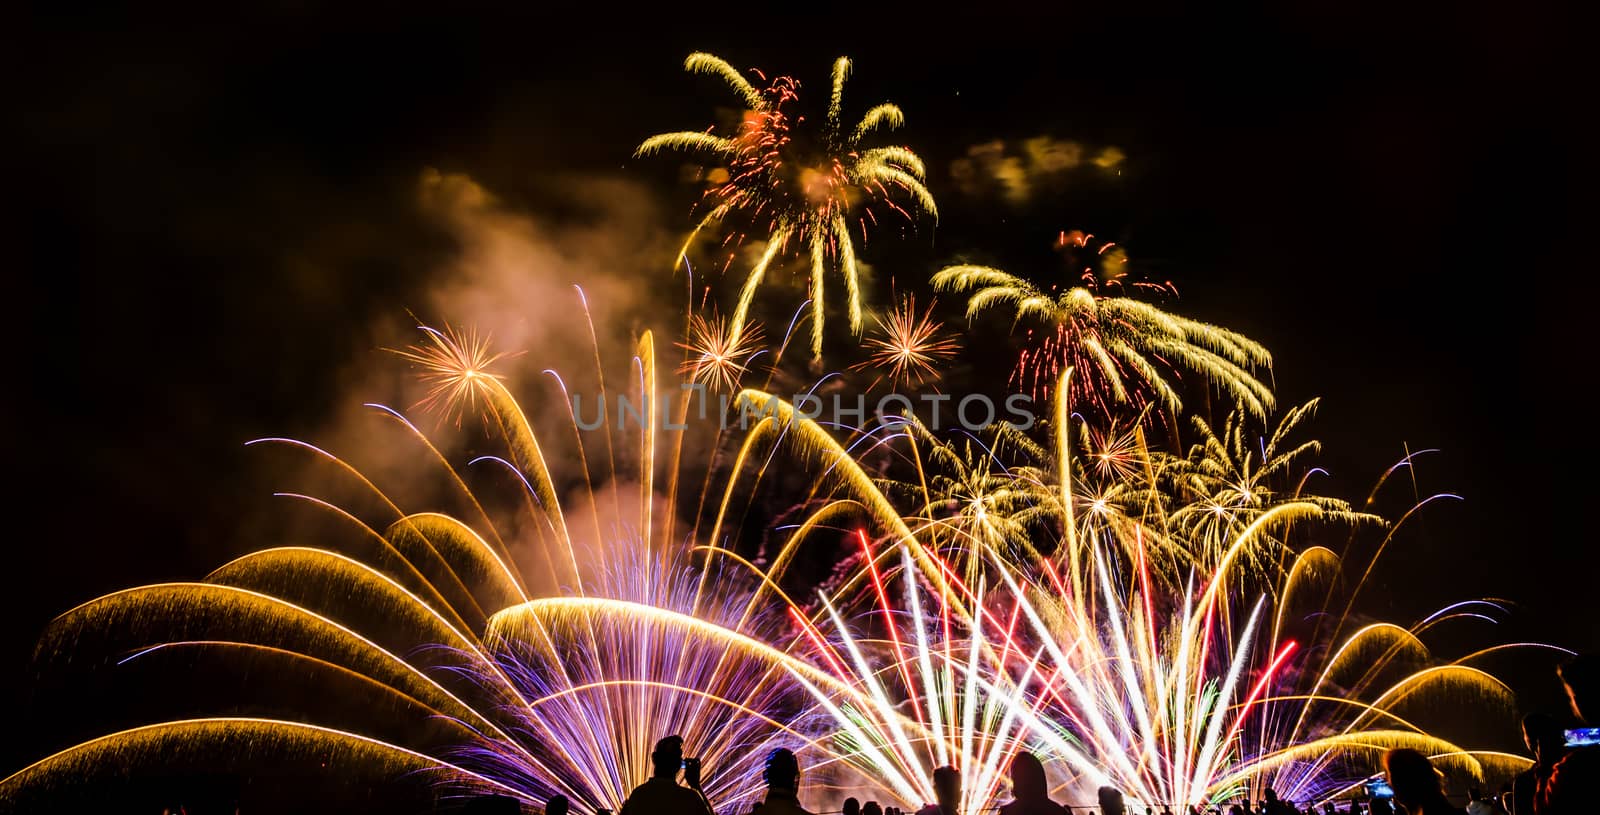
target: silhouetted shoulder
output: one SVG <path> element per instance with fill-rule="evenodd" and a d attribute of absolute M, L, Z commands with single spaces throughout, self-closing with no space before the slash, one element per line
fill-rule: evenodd
<path fill-rule="evenodd" d="M 623 806 L 620 815 L 702 815 L 709 811 L 702 797 L 693 790 L 678 784 L 675 780 L 656 777 L 636 787 Z"/>

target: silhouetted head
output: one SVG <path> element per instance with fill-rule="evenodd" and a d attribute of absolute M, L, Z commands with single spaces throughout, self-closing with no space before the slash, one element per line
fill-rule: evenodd
<path fill-rule="evenodd" d="M 861 815 L 862 810 L 859 801 L 853 797 L 848 797 L 844 802 L 842 808 L 842 815 Z"/>
<path fill-rule="evenodd" d="M 1597 725 L 1600 721 L 1600 654 L 1581 654 L 1559 668 L 1559 674 L 1568 694 L 1573 713 L 1587 725 Z"/>
<path fill-rule="evenodd" d="M 1012 784 L 1014 797 L 1019 800 L 1030 801 L 1042 799 L 1048 797 L 1048 784 L 1043 766 L 1033 754 L 1026 752 L 1020 752 L 1013 758 L 1010 768 L 1010 777 Z"/>
<path fill-rule="evenodd" d="M 774 748 L 767 756 L 763 773 L 765 784 L 770 788 L 794 791 L 798 789 L 799 767 L 795 753 L 785 748 Z"/>
<path fill-rule="evenodd" d="M 863 806 L 861 810 L 861 815 L 883 815 L 883 811 L 880 805 L 875 801 L 868 801 Z"/>
<path fill-rule="evenodd" d="M 568 815 L 569 807 L 568 799 L 563 795 L 558 794 L 549 799 L 546 804 L 544 809 L 545 815 Z"/>
<path fill-rule="evenodd" d="M 946 765 L 933 770 L 932 781 L 938 804 L 947 811 L 954 812 L 959 805 L 961 797 L 961 778 L 959 773 L 954 767 Z"/>
<path fill-rule="evenodd" d="M 1553 717 L 1543 713 L 1536 712 L 1529 714 L 1522 719 L 1522 730 L 1526 747 L 1542 763 L 1559 756 L 1565 749 L 1565 739 L 1563 730 Z"/>
<path fill-rule="evenodd" d="M 1265 801 L 1270 804 L 1276 804 L 1280 802 L 1277 793 L 1271 787 L 1265 789 L 1264 794 Z"/>
<path fill-rule="evenodd" d="M 1431 802 L 1442 796 L 1441 777 L 1428 758 L 1416 750 L 1400 748 L 1390 750 L 1385 754 L 1383 762 L 1389 785 L 1394 791 L 1395 800 L 1410 807 L 1416 804 Z"/>
<path fill-rule="evenodd" d="M 1104 786 L 1098 789 L 1098 801 L 1101 811 L 1105 815 L 1124 815 L 1125 809 L 1122 793 L 1118 789 L 1108 786 Z"/>
<path fill-rule="evenodd" d="M 674 735 L 659 740 L 655 745 L 651 755 L 656 777 L 670 777 L 675 778 L 683 763 L 683 740 L 680 736 Z"/>

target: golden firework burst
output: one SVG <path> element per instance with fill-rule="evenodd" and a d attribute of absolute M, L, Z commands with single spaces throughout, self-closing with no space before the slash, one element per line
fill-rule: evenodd
<path fill-rule="evenodd" d="M 865 147 L 862 140 L 878 131 L 900 127 L 905 115 L 893 104 L 872 106 L 852 128 L 842 117 L 842 93 L 852 63 L 842 56 L 833 65 L 830 104 L 819 133 L 798 134 L 795 127 L 804 120 L 785 111 L 783 106 L 798 99 L 798 81 L 780 76 L 760 90 L 727 62 L 710 54 L 694 53 L 684 62 L 687 71 L 718 76 L 737 94 L 747 111 L 736 131 L 723 136 L 706 130 L 663 133 L 644 140 L 635 153 L 640 157 L 671 149 L 704 156 L 721 164 L 708 178 L 716 180 L 706 193 L 707 212 L 684 245 L 685 252 L 699 232 L 712 224 L 736 220 L 737 245 L 745 234 L 765 239 L 766 246 L 746 277 L 727 332 L 738 343 L 756 293 L 770 268 L 796 250 L 809 258 L 812 311 L 811 346 L 814 356 L 821 356 L 825 312 L 824 279 L 835 268 L 845 284 L 850 328 L 858 336 L 863 326 L 861 280 L 853 233 L 864 235 L 868 225 L 879 222 L 878 209 L 889 210 L 912 222 L 919 213 L 937 218 L 937 207 L 925 184 L 925 165 L 915 153 L 903 146 Z"/>
<path fill-rule="evenodd" d="M 918 385 L 937 377 L 940 367 L 957 353 L 960 347 L 957 341 L 943 332 L 943 324 L 932 317 L 933 302 L 919 315 L 916 309 L 914 297 L 908 297 L 885 316 L 878 318 L 878 331 L 863 342 L 871 354 L 867 360 L 852 367 L 856 370 L 875 369 L 881 373 L 873 386 L 886 377 L 895 385 Z"/>
<path fill-rule="evenodd" d="M 724 318 L 717 315 L 707 319 L 695 314 L 691 319 L 687 343 L 677 343 L 689 353 L 678 371 L 697 384 L 701 384 L 719 392 L 732 392 L 738 388 L 740 379 L 747 371 L 753 358 L 764 346 L 760 324 L 751 324 L 738 333 L 728 331 Z"/>
<path fill-rule="evenodd" d="M 425 337 L 425 341 L 394 352 L 418 367 L 420 380 L 429 388 L 417 407 L 444 412 L 458 423 L 465 412 L 476 410 L 480 397 L 487 397 L 487 390 L 505 377 L 490 370 L 495 363 L 507 357 L 508 353 L 492 351 L 492 338 L 473 329 L 458 331 L 447 325 L 442 331 L 428 326 L 419 326 Z"/>

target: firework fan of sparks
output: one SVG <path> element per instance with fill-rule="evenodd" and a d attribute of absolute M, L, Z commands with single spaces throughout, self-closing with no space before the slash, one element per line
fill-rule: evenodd
<path fill-rule="evenodd" d="M 960 347 L 958 341 L 944 333 L 943 324 L 932 317 L 933 302 L 919 316 L 913 297 L 907 297 L 885 316 L 878 318 L 877 332 L 867 336 L 863 344 L 870 354 L 867 360 L 854 366 L 855 370 L 876 370 L 879 375 L 869 389 L 886 379 L 896 387 L 920 385 L 938 377 L 940 367 L 956 355 Z"/>
<path fill-rule="evenodd" d="M 180 762 L 279 761 L 302 754 L 353 773 L 355 767 L 388 776 L 425 771 L 447 795 L 495 793 L 536 805 L 559 793 L 588 809 L 619 809 L 628 792 L 649 777 L 651 743 L 675 732 L 706 762 L 706 789 L 723 803 L 742 807 L 766 750 L 787 745 L 814 762 L 813 739 L 795 729 L 809 716 L 803 691 L 789 679 L 791 672 L 848 699 L 852 692 L 833 678 L 787 655 L 757 605 L 743 604 L 745 581 L 714 564 L 693 572 L 677 567 L 695 548 L 665 548 L 676 513 L 657 507 L 657 451 L 671 436 L 643 437 L 635 473 L 591 472 L 581 441 L 575 460 L 589 491 L 573 503 L 597 509 L 578 520 L 563 506 L 539 436 L 503 379 L 482 370 L 495 356 L 474 334 L 424 328 L 424 343 L 403 353 L 439 391 L 429 408 L 457 413 L 468 407 L 506 450 L 471 461 L 483 478 L 498 475 L 524 495 L 526 516 L 496 517 L 418 427 L 392 408 L 371 405 L 381 423 L 424 447 L 471 510 L 466 520 L 434 511 L 407 511 L 377 482 L 337 455 L 304 442 L 276 437 L 251 443 L 302 451 L 376 500 L 376 514 L 342 509 L 323 499 L 291 492 L 283 495 L 345 525 L 315 545 L 272 547 L 239 557 L 200 581 L 149 585 L 107 595 L 61 614 L 39 648 L 48 659 L 79 660 L 101 648 L 129 671 L 186 658 L 249 666 L 268 682 L 292 686 L 305 681 L 343 702 L 316 725 L 289 702 L 250 706 L 260 717 L 225 715 L 159 722 L 104 736 L 35 763 L 0 781 L 0 812 L 37 810 L 24 802 L 73 786 L 68 780 L 99 767 L 161 767 Z M 636 345 L 637 399 L 656 391 L 653 340 L 647 331 Z M 620 476 L 643 486 L 632 500 L 596 489 Z M 523 572 L 507 539 L 527 551 L 536 565 Z M 677 494 L 675 480 L 660 491 Z"/>
<path fill-rule="evenodd" d="M 739 387 L 740 380 L 748 370 L 754 358 L 762 350 L 764 339 L 760 325 L 753 323 L 737 334 L 730 333 L 726 328 L 724 319 L 717 315 L 708 319 L 696 314 L 691 318 L 687 343 L 678 344 L 688 354 L 678 370 L 692 382 L 704 385 L 718 392 L 732 392 Z"/>
<path fill-rule="evenodd" d="M 1013 551 L 991 535 L 913 518 L 916 535 L 936 541 L 934 529 L 961 533 L 937 548 L 937 558 L 982 555 L 987 568 L 961 573 L 941 565 L 966 610 L 954 620 L 941 598 L 904 600 L 908 624 L 885 638 L 890 659 L 879 665 L 846 667 L 884 698 L 883 708 L 911 708 L 936 727 L 953 712 L 985 722 L 959 743 L 962 749 L 1014 751 L 1030 744 L 1060 766 L 1078 791 L 1112 785 L 1145 807 L 1210 805 L 1245 794 L 1256 800 L 1267 784 L 1293 800 L 1321 802 L 1350 793 L 1388 747 L 1418 748 L 1452 770 L 1480 780 L 1527 766 L 1526 758 L 1460 747 L 1418 724 L 1424 714 L 1462 715 L 1461 710 L 1511 712 L 1511 696 L 1504 684 L 1471 663 L 1504 648 L 1552 649 L 1537 643 L 1498 645 L 1449 662 L 1433 657 L 1420 637 L 1446 620 L 1486 620 L 1504 608 L 1486 600 L 1454 604 L 1408 628 L 1387 623 L 1356 625 L 1350 616 L 1364 579 L 1343 599 L 1332 590 L 1340 572 L 1340 556 L 1314 545 L 1271 571 L 1252 565 L 1251 554 L 1271 531 L 1289 524 L 1361 521 L 1344 504 L 1306 493 L 1302 479 L 1293 493 L 1254 506 L 1225 508 L 1238 521 L 1201 533 L 1176 522 L 1189 505 L 1170 508 L 1159 500 L 1117 523 L 1094 517 L 1073 523 L 1074 500 L 1057 500 L 1051 511 L 1060 515 L 1059 541 Z M 1042 500 L 1050 489 L 1107 474 L 1093 457 L 1075 466 L 1066 459 L 1070 430 L 1064 384 L 1058 391 L 1054 462 L 1071 478 L 1049 485 L 1045 467 L 1019 466 L 1005 473 Z M 894 779 L 923 755 L 920 731 L 885 726 L 872 731 L 880 740 L 875 775 Z M 1145 559 L 1157 537 L 1197 549 L 1189 577 L 1162 578 Z M 1276 480 L 1297 481 L 1284 471 L 1285 436 L 1312 408 L 1293 411 L 1261 444 Z M 1163 466 L 1138 438 L 1112 434 L 1109 447 L 1150 479 Z M 988 767 L 1007 763 L 960 752 L 965 781 L 989 789 Z M 969 465 L 938 454 L 915 457 L 960 473 Z M 845 733 L 860 714 L 832 711 Z M 1263 594 L 1240 609 L 1239 586 Z M 961 489 L 932 477 L 924 489 Z M 1008 511 L 1012 521 L 1034 511 L 1023 505 Z M 933 609 L 943 621 L 929 626 L 922 609 Z M 1243 437 L 1237 415 L 1225 435 Z M 1381 554 L 1396 531 L 1391 527 L 1372 559 Z"/>
<path fill-rule="evenodd" d="M 729 325 L 733 343 L 744 329 L 751 304 L 769 269 L 795 247 L 809 255 L 813 355 L 821 355 L 826 308 L 825 281 L 829 269 L 836 269 L 845 283 L 850 329 L 858 335 L 864 327 L 859 265 L 852 230 L 862 233 L 878 220 L 876 204 L 911 219 L 918 210 L 936 218 L 937 206 L 926 187 L 924 162 L 905 146 L 863 147 L 861 141 L 877 130 L 898 127 L 905 119 L 898 107 L 886 103 L 873 107 L 851 128 L 842 121 L 842 96 L 851 61 L 842 57 L 834 64 L 830 102 L 821 133 L 805 139 L 794 128 L 800 121 L 782 109 L 797 98 L 798 82 L 783 76 L 761 91 L 722 58 L 696 52 L 685 61 L 686 70 L 720 76 L 742 100 L 748 111 L 732 137 L 701 130 L 660 134 L 642 142 L 635 154 L 642 156 L 669 149 L 695 152 L 723 163 L 704 199 L 708 210 L 684 248 L 708 225 L 738 217 L 767 242 L 745 279 Z M 724 243 L 743 241 L 743 232 L 732 231 Z M 895 199 L 910 201 L 910 210 Z"/>
<path fill-rule="evenodd" d="M 641 433 L 637 502 L 590 493 L 581 505 L 604 510 L 568 517 L 535 430 L 501 378 L 478 377 L 471 393 L 506 452 L 473 460 L 524 492 L 527 517 L 498 522 L 421 432 L 397 412 L 377 406 L 377 417 L 424 444 L 477 520 L 400 508 L 379 485 L 333 454 L 293 439 L 262 440 L 307 453 L 370 494 L 383 509 L 366 519 L 310 496 L 288 495 L 350 526 L 350 539 L 253 551 L 195 583 L 164 583 L 116 592 L 68 611 L 53 622 L 39 647 L 46 660 L 91 661 L 98 651 L 135 666 L 201 653 L 253 666 L 271 682 L 300 676 L 348 702 L 329 725 L 309 724 L 292 699 L 278 718 L 230 716 L 164 721 L 111 734 L 50 756 L 0 781 L 0 809 L 17 811 L 92 774 L 208 755 L 269 761 L 291 754 L 387 774 L 427 771 L 450 793 L 501 792 L 535 805 L 558 793 L 591 807 L 613 808 L 649 774 L 650 743 L 675 731 L 706 761 L 707 787 L 725 808 L 746 809 L 761 755 L 776 745 L 797 749 L 807 767 L 908 807 L 932 799 L 930 769 L 953 762 L 963 777 L 962 815 L 976 815 L 1000 794 L 1005 769 L 1020 750 L 1038 750 L 1072 797 L 1110 783 L 1144 806 L 1210 803 L 1265 781 L 1324 800 L 1363 777 L 1382 748 L 1412 746 L 1477 777 L 1527 761 L 1459 747 L 1419 724 L 1422 702 L 1505 701 L 1506 687 L 1469 662 L 1502 646 L 1443 663 L 1428 654 L 1419 637 L 1447 620 L 1482 618 L 1493 604 L 1451 607 L 1413 627 L 1349 622 L 1356 593 L 1330 615 L 1304 600 L 1332 596 L 1315 583 L 1339 572 L 1333 552 L 1314 546 L 1294 558 L 1282 580 L 1242 609 L 1230 589 L 1266 530 L 1325 517 L 1325 507 L 1294 490 L 1262 506 L 1224 508 L 1242 518 L 1204 533 L 1227 540 L 1214 560 L 1185 581 L 1148 567 L 1152 541 L 1204 550 L 1174 509 L 1159 501 L 1114 521 L 1075 515 L 1092 461 L 1076 461 L 1068 382 L 1057 383 L 1051 451 L 1008 439 L 1029 461 L 1016 467 L 973 467 L 971 448 L 924 456 L 922 434 L 902 434 L 921 473 L 916 506 L 936 508 L 965 493 L 972 470 L 986 496 L 1009 490 L 1032 499 L 983 501 L 984 522 L 1055 516 L 1055 540 L 1019 541 L 957 519 L 901 514 L 852 452 L 875 431 L 841 442 L 782 398 L 746 388 L 738 398 L 762 416 L 741 442 L 721 500 L 709 495 L 709 528 L 672 529 L 673 508 L 655 506 L 656 445 L 671 438 Z M 778 454 L 816 476 L 804 518 L 760 566 L 721 546 L 682 547 L 678 542 L 736 540 L 734 482 L 760 479 Z M 785 594 L 788 567 L 844 521 L 859 552 L 809 607 Z M 1138 436 L 1109 445 L 1137 467 L 1096 472 L 1097 478 L 1163 481 Z M 569 589 L 539 591 L 517 566 L 502 529 L 544 554 L 540 580 Z M 646 332 L 635 349 L 639 394 L 656 393 L 652 337 Z M 443 359 L 489 359 L 442 332 L 425 332 Z M 360 706 L 377 710 L 380 727 L 365 733 L 347 723 Z M 590 474 L 579 434 L 584 481 L 605 484 L 617 473 Z"/>

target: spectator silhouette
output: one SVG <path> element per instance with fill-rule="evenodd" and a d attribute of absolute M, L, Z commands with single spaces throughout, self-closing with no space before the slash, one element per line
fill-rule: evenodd
<path fill-rule="evenodd" d="M 1374 798 L 1371 803 L 1369 810 L 1369 815 L 1394 815 L 1394 810 L 1388 798 Z"/>
<path fill-rule="evenodd" d="M 1513 779 L 1510 807 L 1511 815 L 1535 815 L 1534 803 L 1540 784 L 1548 779 L 1554 766 L 1566 753 L 1563 730 L 1554 718 L 1542 713 L 1531 713 L 1522 719 L 1523 742 L 1534 757 L 1534 765 Z"/>
<path fill-rule="evenodd" d="M 880 805 L 875 801 L 867 801 L 862 807 L 860 815 L 884 815 Z"/>
<path fill-rule="evenodd" d="M 800 770 L 795 753 L 785 748 L 775 748 L 768 755 L 763 773 L 763 779 L 767 787 L 767 793 L 764 802 L 754 810 L 754 815 L 810 815 L 799 805 L 797 796 Z"/>
<path fill-rule="evenodd" d="M 1020 752 L 1013 759 L 1010 766 L 1013 800 L 1000 808 L 1001 815 L 1061 815 L 1063 808 L 1049 798 L 1049 786 L 1042 763 L 1032 753 Z"/>
<path fill-rule="evenodd" d="M 1126 815 L 1126 811 L 1122 793 L 1114 787 L 1103 786 L 1098 789 L 1097 795 L 1099 807 L 1103 815 Z"/>
<path fill-rule="evenodd" d="M 1468 815 L 1506 815 L 1504 810 L 1496 800 L 1486 795 L 1481 788 L 1470 788 L 1468 798 L 1468 803 L 1465 809 Z"/>
<path fill-rule="evenodd" d="M 568 815 L 569 809 L 569 800 L 563 795 L 558 794 L 550 798 L 546 803 L 544 809 L 544 815 Z"/>
<path fill-rule="evenodd" d="M 1465 815 L 1464 811 L 1451 805 L 1446 799 L 1443 793 L 1440 775 L 1426 756 L 1415 750 L 1401 748 L 1389 750 L 1385 755 L 1383 762 L 1388 781 L 1394 792 L 1394 800 L 1405 807 L 1408 815 Z"/>
<path fill-rule="evenodd" d="M 847 797 L 843 803 L 842 808 L 842 815 L 861 815 L 861 806 L 859 801 L 853 797 Z"/>
<path fill-rule="evenodd" d="M 635 788 L 621 808 L 620 815 L 712 815 L 711 809 L 701 790 L 698 764 L 685 765 L 682 738 L 674 735 L 662 739 L 655 744 L 651 757 L 655 773 L 649 780 Z M 679 784 L 677 778 L 680 768 L 685 770 L 685 786 Z"/>
<path fill-rule="evenodd" d="M 937 802 L 926 805 L 916 815 L 958 815 L 962 795 L 960 774 L 954 767 L 946 765 L 933 770 L 932 780 Z"/>
<path fill-rule="evenodd" d="M 1553 765 L 1548 776 L 1539 784 L 1534 811 L 1539 815 L 1570 815 L 1574 813 L 1593 813 L 1600 800 L 1600 744 L 1574 748 Z M 1576 657 L 1559 669 L 1559 675 L 1567 693 L 1573 715 L 1585 726 L 1600 726 L 1600 655 L 1584 654 Z"/>
<path fill-rule="evenodd" d="M 1266 815 L 1299 815 L 1293 807 L 1280 799 L 1276 791 L 1269 787 L 1263 791 L 1264 800 L 1261 805 L 1261 811 Z"/>

